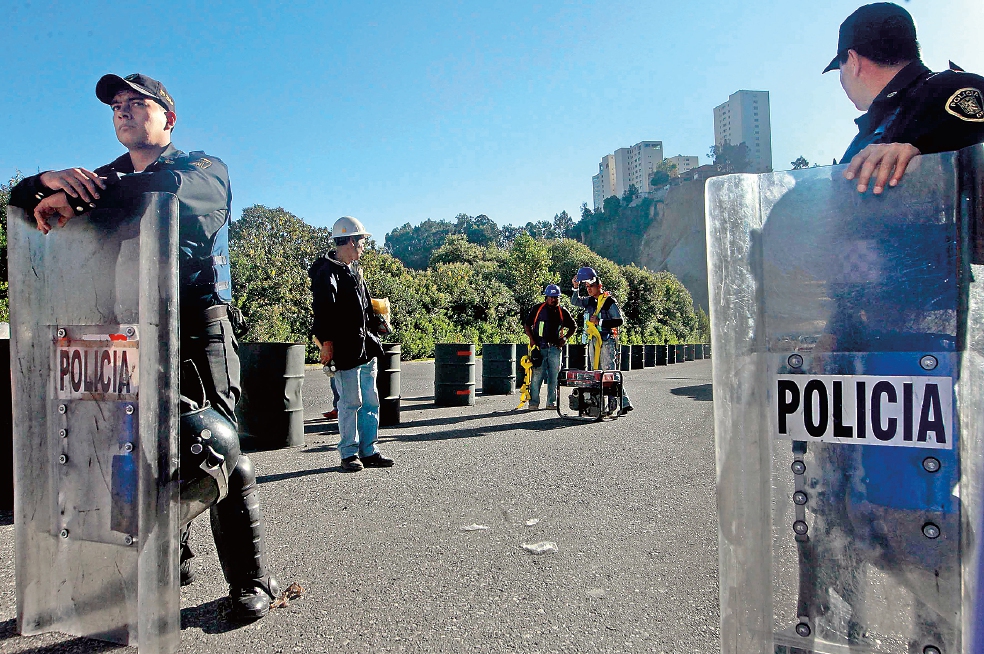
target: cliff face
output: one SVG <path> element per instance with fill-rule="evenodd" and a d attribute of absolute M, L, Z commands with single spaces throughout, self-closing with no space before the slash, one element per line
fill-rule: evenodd
<path fill-rule="evenodd" d="M 670 187 L 663 202 L 658 204 L 658 214 L 641 239 L 635 261 L 639 265 L 655 271 L 665 270 L 675 275 L 684 285 L 692 295 L 695 307 L 700 307 L 707 311 L 709 306 L 704 210 L 704 181 L 697 180 Z"/>
<path fill-rule="evenodd" d="M 654 271 L 668 271 L 677 277 L 692 295 L 695 306 L 708 310 L 709 300 L 707 286 L 706 249 L 704 214 L 704 180 L 685 182 L 657 191 L 654 198 L 640 199 L 619 210 L 617 217 L 595 215 L 588 224 L 584 224 L 578 238 L 595 252 L 622 265 L 634 263 Z"/>

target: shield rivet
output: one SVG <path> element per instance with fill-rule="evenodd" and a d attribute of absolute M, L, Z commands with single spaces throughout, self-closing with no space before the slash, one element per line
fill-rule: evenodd
<path fill-rule="evenodd" d="M 938 365 L 938 361 L 935 356 L 931 355 L 924 355 L 919 362 L 920 366 L 925 370 L 934 370 Z"/>
<path fill-rule="evenodd" d="M 805 638 L 810 636 L 812 632 L 810 627 L 808 624 L 801 622 L 796 625 L 795 630 L 798 635 Z"/>
<path fill-rule="evenodd" d="M 132 327 L 127 327 L 125 331 L 125 332 L 128 337 L 132 337 L 134 336 L 136 332 L 134 328 Z"/>
<path fill-rule="evenodd" d="M 934 457 L 928 457 L 923 460 L 922 465 L 927 472 L 934 473 L 940 470 L 941 464 L 939 460 Z"/>
<path fill-rule="evenodd" d="M 199 443 L 195 443 L 191 445 L 190 449 L 191 453 L 196 455 L 200 454 L 203 450 L 203 446 Z"/>
<path fill-rule="evenodd" d="M 59 436 L 63 438 L 66 438 L 68 434 L 66 429 L 60 429 L 59 432 Z"/>
<path fill-rule="evenodd" d="M 59 463 L 63 465 L 67 463 L 68 459 L 67 455 L 63 454 L 61 454 L 58 459 Z"/>
<path fill-rule="evenodd" d="M 57 330 L 57 334 L 58 338 L 65 338 L 67 334 L 66 330 L 64 328 L 60 328 Z"/>
<path fill-rule="evenodd" d="M 794 474 L 801 475 L 806 472 L 806 465 L 804 462 L 797 460 L 792 463 L 791 468 Z"/>
<path fill-rule="evenodd" d="M 132 415 L 134 413 L 134 409 L 133 405 L 126 405 L 125 409 L 125 413 L 128 415 Z"/>
<path fill-rule="evenodd" d="M 801 368 L 804 362 L 803 357 L 798 354 L 793 354 L 788 357 L 787 362 L 790 367 L 795 368 Z"/>
<path fill-rule="evenodd" d="M 128 453 L 133 451 L 133 444 L 129 442 L 123 444 L 123 451 Z"/>
<path fill-rule="evenodd" d="M 940 529 L 938 526 L 932 523 L 927 523 L 922 527 L 922 532 L 927 538 L 932 539 L 938 538 L 941 534 Z"/>
<path fill-rule="evenodd" d="M 805 505 L 808 501 L 808 497 L 806 493 L 802 491 L 796 491 L 793 495 L 793 500 L 795 504 L 800 505 Z"/>
<path fill-rule="evenodd" d="M 942 654 L 940 649 L 932 645 L 927 645 L 923 650 L 923 654 Z"/>
<path fill-rule="evenodd" d="M 793 531 L 798 535 L 806 535 L 809 529 L 807 523 L 804 521 L 798 520 L 793 523 Z"/>
<path fill-rule="evenodd" d="M 60 537 L 66 540 L 69 536 L 69 531 L 66 529 L 62 529 L 60 532 Z"/>
<path fill-rule="evenodd" d="M 65 414 L 67 411 L 67 406 L 63 404 L 58 406 L 58 412 L 61 414 Z"/>
<path fill-rule="evenodd" d="M 133 537 L 129 535 L 124 536 L 124 544 L 128 546 L 132 545 L 134 541 Z"/>

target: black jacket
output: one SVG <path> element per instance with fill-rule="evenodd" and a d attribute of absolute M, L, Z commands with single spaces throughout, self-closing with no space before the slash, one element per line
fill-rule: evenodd
<path fill-rule="evenodd" d="M 147 192 L 163 192 L 175 194 L 179 203 L 179 260 L 182 312 L 193 312 L 220 303 L 230 303 L 232 299 L 228 244 L 228 237 L 232 198 L 227 166 L 219 159 L 199 151 L 189 153 L 181 152 L 171 143 L 156 161 L 140 173 L 135 173 L 129 153 L 93 171 L 106 180 L 107 189 L 100 191 L 100 198 L 90 205 L 76 199 L 74 208 L 76 215 L 92 211 L 92 220 L 116 220 L 119 214 L 111 210 L 131 210 Z M 24 179 L 11 190 L 9 203 L 31 214 L 42 199 L 57 192 L 43 185 L 38 174 Z"/>
<path fill-rule="evenodd" d="M 860 130 L 840 162 L 847 163 L 866 146 L 875 143 L 908 143 L 914 145 L 923 154 L 928 154 L 961 149 L 984 141 L 984 78 L 978 75 L 954 70 L 932 73 L 921 61 L 914 61 L 901 70 L 873 101 L 867 112 L 855 121 Z"/>
<path fill-rule="evenodd" d="M 365 363 L 382 354 L 382 347 L 376 332 L 379 323 L 372 309 L 370 295 L 364 280 L 355 274 L 351 268 L 332 258 L 321 257 L 313 263 L 308 273 L 311 280 L 314 320 L 311 332 L 322 342 L 332 341 L 334 351 L 333 359 L 338 370 L 348 370 Z"/>

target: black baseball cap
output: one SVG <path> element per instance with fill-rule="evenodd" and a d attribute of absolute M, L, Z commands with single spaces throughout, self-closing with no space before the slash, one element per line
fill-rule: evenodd
<path fill-rule="evenodd" d="M 106 74 L 97 82 L 96 93 L 98 99 L 105 104 L 110 105 L 116 94 L 123 90 L 129 89 L 156 101 L 169 111 L 175 111 L 174 101 L 163 85 L 159 81 L 142 74 L 133 74 L 122 77 L 111 74 Z"/>
<path fill-rule="evenodd" d="M 840 60 L 851 48 L 865 56 L 876 55 L 887 45 L 913 45 L 917 44 L 915 24 L 910 14 L 903 8 L 893 3 L 882 2 L 861 6 L 840 25 L 837 54 L 823 72 L 840 69 Z"/>

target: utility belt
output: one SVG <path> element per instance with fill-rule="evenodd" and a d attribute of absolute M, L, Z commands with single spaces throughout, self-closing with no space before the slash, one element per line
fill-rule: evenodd
<path fill-rule="evenodd" d="M 182 327 L 186 330 L 192 330 L 204 328 L 209 325 L 224 319 L 228 319 L 237 338 L 241 338 L 248 330 L 248 325 L 240 309 L 234 306 L 226 304 L 217 304 L 202 309 L 182 312 L 181 319 Z"/>

